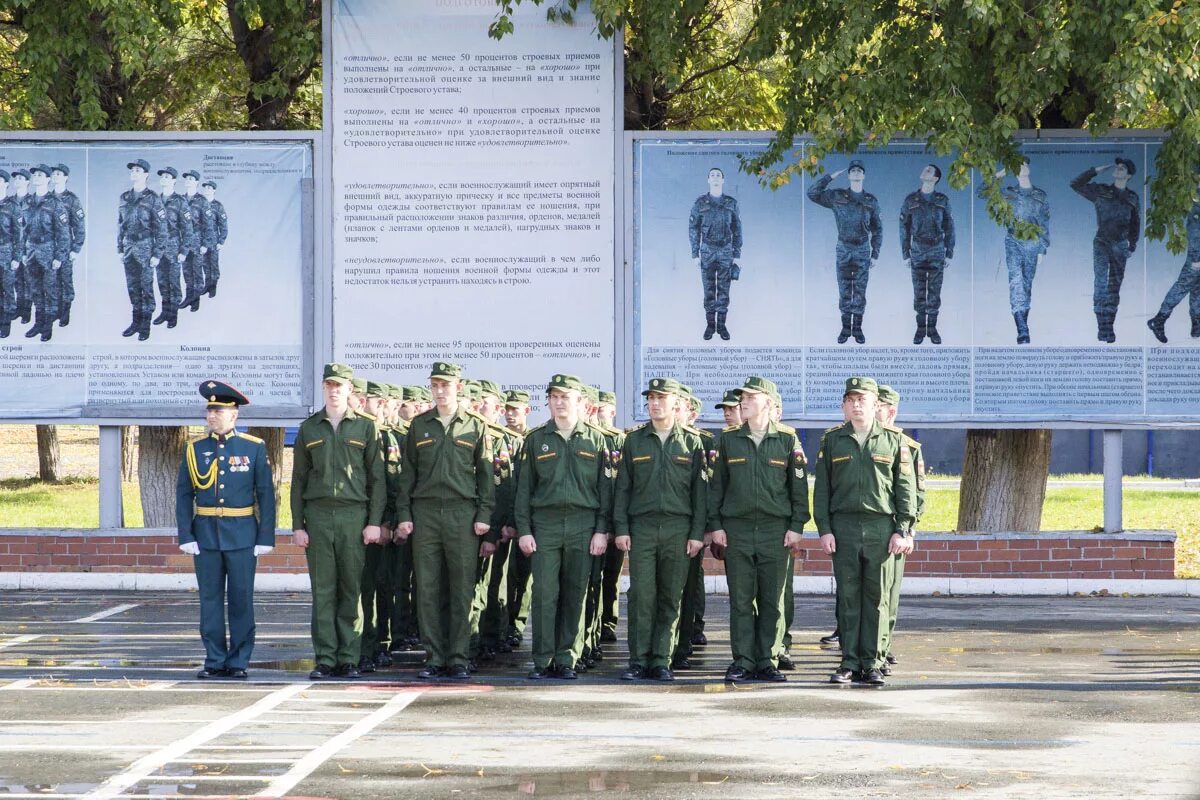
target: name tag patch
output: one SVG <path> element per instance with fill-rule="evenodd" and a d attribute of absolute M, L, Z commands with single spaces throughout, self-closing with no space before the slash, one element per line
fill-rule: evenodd
<path fill-rule="evenodd" d="M 636 456 L 632 458 L 632 463 L 640 463 L 652 460 L 652 456 L 648 455 L 643 456 Z"/>

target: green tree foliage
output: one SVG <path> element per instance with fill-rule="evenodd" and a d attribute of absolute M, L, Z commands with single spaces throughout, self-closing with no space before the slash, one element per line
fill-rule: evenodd
<path fill-rule="evenodd" d="M 299 0 L 0 0 L 0 125 L 7 129 L 115 130 L 203 130 L 320 127 L 319 65 L 320 61 L 319 9 Z"/>
<path fill-rule="evenodd" d="M 750 4 L 747 21 L 749 38 L 737 42 L 738 69 L 783 63 L 764 75 L 776 83 L 766 90 L 779 109 L 778 135 L 764 156 L 745 165 L 771 185 L 780 185 L 801 169 L 814 170 L 824 155 L 854 150 L 862 141 L 877 147 L 896 137 L 926 138 L 935 154 L 955 157 L 947 179 L 962 188 L 974 168 L 984 176 L 990 192 L 989 210 L 1003 223 L 1011 217 L 993 177 L 998 165 L 1014 171 L 1021 161 L 1014 135 L 1023 128 L 1078 128 L 1098 135 L 1122 128 L 1163 128 L 1171 137 L 1158 153 L 1146 233 L 1179 251 L 1184 245 L 1182 221 L 1196 194 L 1195 170 L 1200 160 L 1200 2 L 1185 0 L 759 0 Z M 602 35 L 624 28 L 640 61 L 626 64 L 627 80 L 660 81 L 669 88 L 679 82 L 680 68 L 699 56 L 683 28 L 722 4 L 717 0 L 594 0 L 592 8 Z M 522 0 L 499 0 L 493 36 L 512 29 L 511 13 Z M 794 155 L 797 138 L 810 137 L 807 161 L 799 164 Z M 560 0 L 549 9 L 559 15 L 577 12 L 577 0 Z"/>
<path fill-rule="evenodd" d="M 674 2 L 626 0 L 596 0 L 593 5 L 598 35 L 610 38 L 618 29 L 623 31 L 625 128 L 631 130 L 709 129 L 774 130 L 782 124 L 778 96 L 781 83 L 782 60 L 769 58 L 750 60 L 745 49 L 754 36 L 753 0 L 678 0 Z M 498 39 L 514 31 L 513 17 L 522 0 L 497 0 L 499 14 L 488 32 Z M 549 19 L 574 20 L 579 3 L 564 0 L 546 5 Z M 540 4 L 543 0 L 523 0 Z"/>

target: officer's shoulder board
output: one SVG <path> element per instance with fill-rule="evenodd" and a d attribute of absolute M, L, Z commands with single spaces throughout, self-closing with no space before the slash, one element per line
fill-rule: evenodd
<path fill-rule="evenodd" d="M 240 438 L 242 438 L 254 443 L 259 444 L 265 444 L 264 440 L 258 437 L 239 431 L 237 435 Z"/>
<path fill-rule="evenodd" d="M 882 426 L 885 430 L 898 435 L 902 437 L 906 437 L 902 429 L 898 427 L 888 424 L 883 424 Z"/>
<path fill-rule="evenodd" d="M 585 426 L 600 434 L 605 437 L 612 435 L 605 428 L 595 423 L 585 420 L 584 422 Z"/>
<path fill-rule="evenodd" d="M 915 449 L 919 450 L 921 447 L 920 443 L 906 434 L 902 434 L 901 437 L 903 443 L 911 449 Z"/>
<path fill-rule="evenodd" d="M 512 436 L 511 431 L 483 418 L 490 432 L 506 441 Z"/>
<path fill-rule="evenodd" d="M 790 426 L 783 423 L 776 423 L 777 429 L 782 432 L 789 434 L 796 435 L 796 429 Z"/>
<path fill-rule="evenodd" d="M 690 426 L 683 426 L 683 429 L 688 432 L 698 436 L 703 440 L 710 440 L 714 439 L 713 434 L 706 430 L 693 427 L 689 425 Z"/>
<path fill-rule="evenodd" d="M 652 423 L 647 422 L 627 428 L 624 431 L 626 435 L 645 428 Z"/>
<path fill-rule="evenodd" d="M 837 425 L 827 429 L 823 432 L 823 436 L 832 433 L 841 429 L 844 425 Z"/>
<path fill-rule="evenodd" d="M 485 429 L 489 428 L 492 424 L 487 418 L 475 411 L 467 408 L 464 413 L 467 416 L 482 423 Z"/>
<path fill-rule="evenodd" d="M 736 425 L 730 425 L 723 428 L 721 432 L 726 433 L 732 432 L 740 429 L 741 425 L 734 424 Z"/>
<path fill-rule="evenodd" d="M 193 446 L 209 438 L 209 434 L 206 434 L 193 438 L 189 441 L 189 445 Z"/>
<path fill-rule="evenodd" d="M 379 424 L 378 418 L 374 415 L 364 410 L 359 410 L 355 412 L 359 416 L 363 417 L 372 422 Z"/>

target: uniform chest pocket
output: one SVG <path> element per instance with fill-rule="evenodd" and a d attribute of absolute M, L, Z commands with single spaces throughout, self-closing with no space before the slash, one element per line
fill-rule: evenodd
<path fill-rule="evenodd" d="M 366 441 L 361 439 L 351 438 L 346 438 L 345 443 L 351 447 L 360 450 L 364 450 L 366 446 Z"/>
<path fill-rule="evenodd" d="M 464 448 L 469 450 L 473 450 L 477 441 L 477 437 L 464 435 L 460 436 L 456 436 L 453 440 L 455 445 L 460 448 Z"/>
<path fill-rule="evenodd" d="M 547 477 L 553 474 L 557 464 L 559 453 L 554 450 L 546 449 L 546 450 L 532 454 L 536 474 L 540 477 Z"/>
<path fill-rule="evenodd" d="M 768 458 L 767 463 L 769 467 L 777 469 L 786 469 L 787 465 L 787 460 L 778 458 Z"/>
<path fill-rule="evenodd" d="M 317 439 L 305 442 L 305 446 L 306 450 L 312 451 L 316 448 L 320 447 L 325 444 L 325 440 L 323 439 Z"/>

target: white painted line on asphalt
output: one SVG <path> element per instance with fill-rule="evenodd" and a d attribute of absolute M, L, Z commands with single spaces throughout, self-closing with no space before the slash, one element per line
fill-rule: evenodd
<path fill-rule="evenodd" d="M 31 686 L 36 683 L 36 679 L 27 678 L 14 681 L 0 687 L 0 691 L 9 690 L 15 690 L 24 689 Z"/>
<path fill-rule="evenodd" d="M 42 635 L 34 634 L 25 634 L 16 636 L 13 638 L 0 642 L 0 649 L 4 649 L 18 645 L 28 643 L 43 637 Z"/>
<path fill-rule="evenodd" d="M 314 749 L 314 746 L 308 745 L 240 745 L 218 744 L 208 744 L 195 747 L 194 750 L 199 751 L 211 750 L 216 751 L 264 751 L 310 751 Z"/>
<path fill-rule="evenodd" d="M 286 686 L 262 698 L 250 706 L 209 724 L 187 736 L 168 745 L 140 759 L 123 772 L 113 776 L 96 789 L 84 796 L 96 800 L 114 798 L 157 771 L 165 764 L 189 751 L 214 739 L 286 701 L 307 689 L 310 683 Z"/>
<path fill-rule="evenodd" d="M 208 765 L 217 764 L 295 764 L 295 759 L 270 759 L 266 758 L 258 759 L 254 758 L 244 759 L 204 758 L 198 758 L 193 756 L 188 758 L 172 759 L 169 763 L 186 763 L 193 764 L 200 763 Z"/>
<path fill-rule="evenodd" d="M 99 621 L 116 615 L 140 606 L 142 603 L 128 603 L 116 606 L 103 611 L 98 612 L 88 616 L 68 621 L 71 623 L 89 623 Z"/>
<path fill-rule="evenodd" d="M 380 708 L 300 759 L 288 772 L 272 781 L 258 796 L 278 798 L 282 797 L 340 750 L 386 721 L 413 702 L 423 694 L 424 690 L 397 693 Z"/>

